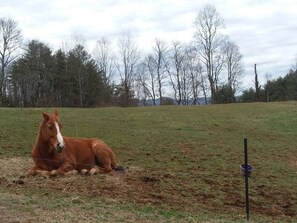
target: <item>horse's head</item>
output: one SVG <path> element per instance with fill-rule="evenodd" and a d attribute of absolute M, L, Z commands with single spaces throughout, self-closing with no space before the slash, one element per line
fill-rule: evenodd
<path fill-rule="evenodd" d="M 49 144 L 52 149 L 54 149 L 59 153 L 62 151 L 65 146 L 63 137 L 60 130 L 62 126 L 61 125 L 61 124 L 59 120 L 58 113 L 56 110 L 51 114 L 42 113 L 44 119 L 41 125 L 41 136 L 43 140 Z"/>

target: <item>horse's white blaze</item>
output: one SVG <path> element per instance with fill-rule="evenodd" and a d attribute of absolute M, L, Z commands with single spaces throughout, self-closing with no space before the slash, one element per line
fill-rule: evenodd
<path fill-rule="evenodd" d="M 55 124 L 57 131 L 57 139 L 60 147 L 64 147 L 64 141 L 62 136 L 60 130 L 59 126 L 57 122 L 55 122 Z"/>

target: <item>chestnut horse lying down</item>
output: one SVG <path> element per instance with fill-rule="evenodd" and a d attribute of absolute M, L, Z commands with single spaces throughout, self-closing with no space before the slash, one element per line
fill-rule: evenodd
<path fill-rule="evenodd" d="M 68 172 L 75 171 L 87 172 L 88 170 L 90 174 L 103 173 L 110 173 L 116 169 L 116 165 L 115 156 L 111 148 L 102 141 L 95 138 L 81 138 L 63 137 L 60 130 L 62 126 L 59 120 L 58 112 L 54 111 L 51 115 L 43 113 L 43 120 L 41 123 L 38 136 L 35 145 L 32 150 L 32 157 L 35 164 L 28 172 L 28 175 L 35 175 L 40 173 L 52 176 L 63 175 Z"/>

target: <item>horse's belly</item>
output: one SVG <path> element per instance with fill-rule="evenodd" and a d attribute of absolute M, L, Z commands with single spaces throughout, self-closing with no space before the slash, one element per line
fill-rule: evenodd
<path fill-rule="evenodd" d="M 80 160 L 81 161 L 77 162 L 76 167 L 75 169 L 79 171 L 83 170 L 81 169 L 85 169 L 89 170 L 95 166 L 96 165 L 95 160 L 95 158 L 90 158 L 92 159 L 88 158 L 90 159 Z"/>

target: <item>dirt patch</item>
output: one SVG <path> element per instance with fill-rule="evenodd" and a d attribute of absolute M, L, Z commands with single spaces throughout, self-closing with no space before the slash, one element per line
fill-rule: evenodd
<path fill-rule="evenodd" d="M 191 155 L 192 148 L 193 148 L 191 144 L 187 143 L 188 144 L 178 144 L 179 149 L 181 150 L 182 154 L 187 156 L 190 155 Z"/>
<path fill-rule="evenodd" d="M 146 183 L 155 183 L 160 181 L 160 180 L 154 177 L 147 176 L 143 176 L 139 178 L 141 179 L 141 180 Z"/>
<path fill-rule="evenodd" d="M 295 159 L 289 159 L 289 161 L 288 162 L 290 166 L 297 168 L 297 158 L 293 158 Z M 296 173 L 297 173 L 297 172 L 296 171 Z"/>
<path fill-rule="evenodd" d="M 26 158 L 16 157 L 18 158 L 0 159 L 0 164 L 2 168 L 0 168 L 0 176 L 3 177 L 10 178 L 19 177 L 20 175 L 24 175 L 29 168 L 33 165 L 33 162 L 31 158 Z"/>
<path fill-rule="evenodd" d="M 0 159 L 0 163 L 3 168 L 0 169 L 0 187 L 5 188 L 11 193 L 17 193 L 22 194 L 29 190 L 41 188 L 47 190 L 73 197 L 72 203 L 80 202 L 79 196 L 94 197 L 98 196 L 124 203 L 129 202 L 141 204 L 162 205 L 174 210 L 188 211 L 193 213 L 197 213 L 201 210 L 206 210 L 218 212 L 226 212 L 226 210 L 231 208 L 238 212 L 244 211 L 244 200 L 242 178 L 226 176 L 219 182 L 216 176 L 208 175 L 201 175 L 202 171 L 198 167 L 184 173 L 175 172 L 170 169 L 154 170 L 148 170 L 133 166 L 126 167 L 127 174 L 118 176 L 114 176 L 102 174 L 92 176 L 74 175 L 65 177 L 47 178 L 42 176 L 28 177 L 24 177 L 25 172 L 33 164 L 30 158 L 13 158 L 11 159 Z M 296 198 L 283 188 L 261 185 L 257 185 L 256 188 L 251 188 L 251 211 L 268 216 L 286 216 L 291 217 L 297 215 L 296 206 L 297 202 Z M 187 177 L 182 176 L 187 173 Z M 189 182 L 189 178 L 194 180 Z"/>

